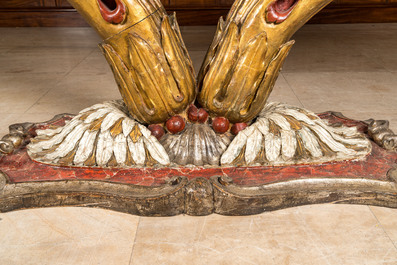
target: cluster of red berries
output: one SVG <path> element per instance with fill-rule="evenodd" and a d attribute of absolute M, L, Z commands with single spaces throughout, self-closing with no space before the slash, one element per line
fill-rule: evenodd
<path fill-rule="evenodd" d="M 226 133 L 230 128 L 230 130 L 232 134 L 236 135 L 247 127 L 247 123 L 235 123 L 230 127 L 230 123 L 228 119 L 224 117 L 216 117 L 212 119 L 211 125 L 214 131 L 220 134 Z M 198 108 L 194 105 L 191 105 L 187 111 L 187 115 L 188 119 L 192 122 L 196 122 L 203 123 L 207 122 L 209 116 L 206 110 L 202 108 Z M 165 125 L 169 133 L 175 134 L 183 131 L 186 125 L 185 119 L 179 115 L 175 115 L 166 121 Z M 153 124 L 148 126 L 149 129 L 154 136 L 159 139 L 166 133 L 162 125 L 158 124 Z"/>

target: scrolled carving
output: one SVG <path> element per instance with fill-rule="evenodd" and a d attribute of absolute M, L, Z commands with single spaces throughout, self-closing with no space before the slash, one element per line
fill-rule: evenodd
<path fill-rule="evenodd" d="M 185 213 L 189 215 L 195 215 L 199 216 L 206 215 L 213 213 L 214 209 L 213 190 L 212 185 L 209 180 L 201 177 L 189 181 L 189 182 L 185 187 Z"/>
<path fill-rule="evenodd" d="M 10 133 L 2 137 L 0 141 L 0 153 L 7 154 L 9 154 L 20 147 L 25 141 L 25 139 L 27 135 L 28 130 L 33 126 L 33 123 L 20 123 L 18 124 L 14 124 L 9 126 L 9 131 Z"/>
<path fill-rule="evenodd" d="M 334 202 L 339 203 L 365 204 L 397 208 L 397 191 L 396 172 L 394 168 L 388 174 L 390 181 L 358 178 L 313 178 L 282 181 L 267 184 L 246 186 L 234 183 L 233 179 L 227 175 L 213 176 L 209 179 L 201 177 L 190 179 L 186 177 L 176 176 L 171 178 L 160 186 L 145 186 L 90 180 L 79 180 L 9 183 L 6 176 L 0 173 L 0 212 L 6 212 L 24 208 L 64 206 L 95 207 L 114 210 L 142 216 L 169 216 L 181 214 L 200 216 L 215 213 L 223 215 L 247 215 L 254 214 L 302 205 Z"/>
<path fill-rule="evenodd" d="M 215 176 L 211 178 L 214 189 L 214 212 L 223 215 L 249 215 L 291 207 L 309 204 L 328 203 L 330 202 L 339 203 L 364 204 L 397 208 L 397 183 L 393 182 L 365 179 L 333 178 L 323 178 L 301 179 L 255 186 L 244 186 L 238 185 L 232 182 L 224 183 L 221 176 Z"/>
<path fill-rule="evenodd" d="M 13 152 L 15 148 L 11 141 L 4 140 L 0 140 L 0 153 L 7 154 L 9 154 Z"/>
<path fill-rule="evenodd" d="M 379 145 L 387 150 L 393 151 L 397 151 L 397 135 L 390 129 L 389 128 L 389 121 L 385 120 L 374 120 L 372 119 L 366 122 L 368 122 L 368 133 L 371 138 Z"/>
<path fill-rule="evenodd" d="M 397 183 L 397 166 L 395 167 L 394 167 L 388 171 L 387 175 L 390 180 L 396 183 Z"/>
<path fill-rule="evenodd" d="M 2 191 L 7 183 L 8 183 L 8 178 L 6 174 L 4 172 L 0 171 L 0 191 Z"/>

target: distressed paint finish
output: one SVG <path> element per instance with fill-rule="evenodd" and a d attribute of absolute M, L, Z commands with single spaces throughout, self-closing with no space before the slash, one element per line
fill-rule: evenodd
<path fill-rule="evenodd" d="M 51 166 L 35 162 L 28 157 L 24 146 L 10 154 L 0 156 L 0 211 L 5 212 L 24 208 L 66 206 L 97 207 L 145 216 L 168 216 L 180 214 L 203 215 L 214 213 L 226 215 L 245 215 L 307 204 L 332 202 L 376 205 L 397 208 L 397 153 L 386 150 L 373 143 L 372 153 L 363 161 L 345 161 L 321 164 L 285 166 L 235 167 L 226 168 L 212 167 L 158 168 L 110 169 Z M 332 123 L 339 123 L 356 127 L 363 133 L 369 129 L 366 123 L 347 119 L 337 113 L 325 113 L 318 115 Z M 43 129 L 62 124 L 74 117 L 65 115 L 43 124 L 26 124 L 26 142 L 38 128 Z"/>
<path fill-rule="evenodd" d="M 103 42 L 99 45 L 112 70 L 120 92 L 131 116 L 141 123 L 150 124 L 163 122 L 172 116 L 184 111 L 194 100 L 197 93 L 194 69 L 181 35 L 175 15 L 168 16 L 160 0 L 117 0 L 114 9 L 110 11 L 103 0 L 68 0 L 71 4 L 99 34 L 103 38 Z"/>
<path fill-rule="evenodd" d="M 386 179 L 386 172 L 393 167 L 397 160 L 397 153 L 387 151 L 372 142 L 372 153 L 364 159 L 359 161 L 343 161 L 318 164 L 303 164 L 292 166 L 220 167 L 173 167 L 151 168 L 111 168 L 89 167 L 71 167 L 53 166 L 35 162 L 30 159 L 24 147 L 9 155 L 5 155 L 0 158 L 0 170 L 7 174 L 12 182 L 40 181 L 70 179 L 91 179 L 150 186 L 163 184 L 166 179 L 176 176 L 184 176 L 190 179 L 201 177 L 207 178 L 218 175 L 226 175 L 233 179 L 234 183 L 241 185 L 255 185 L 295 179 L 316 177 L 327 178 L 338 176 L 352 178 Z M 357 127 L 359 131 L 366 133 L 368 128 L 365 123 L 348 119 L 337 113 L 328 112 L 318 115 L 332 124 L 342 123 L 350 127 Z M 38 124 L 29 129 L 28 138 L 35 133 L 37 128 L 43 129 L 63 124 L 72 117 L 68 115 L 63 117 L 59 116 L 50 122 Z"/>
<path fill-rule="evenodd" d="M 112 70 L 122 96 L 132 117 L 145 124 L 163 123 L 172 116 L 182 113 L 196 99 L 203 108 L 209 111 L 212 117 L 217 116 L 225 117 L 233 123 L 249 122 L 255 118 L 264 106 L 272 90 L 280 69 L 294 42 L 288 39 L 313 16 L 332 0 L 236 0 L 225 21 L 221 17 L 214 40 L 209 49 L 196 81 L 191 60 L 181 35 L 175 14 L 168 16 L 160 0 L 119 0 L 115 1 L 93 0 L 68 0 L 71 4 L 99 34 L 104 40 L 100 46 Z"/>
<path fill-rule="evenodd" d="M 226 175 L 233 179 L 234 183 L 241 185 L 256 185 L 305 178 L 329 178 L 336 177 L 380 179 L 386 179 L 386 173 L 394 166 L 397 161 L 397 157 L 396 153 L 386 151 L 374 144 L 372 153 L 365 160 L 359 161 L 348 161 L 334 162 L 314 165 L 276 166 L 238 167 L 211 167 L 207 168 L 199 167 L 160 168 L 156 169 L 152 168 L 108 169 L 103 168 L 65 167 L 48 165 L 35 162 L 31 160 L 24 149 L 18 150 L 14 154 L 2 157 L 0 161 L 0 170 L 7 174 L 11 182 L 48 181 L 61 180 L 90 179 L 149 186 L 163 184 L 165 180 L 175 176 L 182 176 L 192 179 L 199 177 L 210 178 L 211 176 Z"/>
<path fill-rule="evenodd" d="M 236 0 L 233 5 L 225 21 L 220 18 L 213 42 L 206 55 L 198 76 L 198 83 L 200 91 L 198 98 L 199 103 L 213 116 L 220 116 L 225 117 L 233 123 L 249 122 L 255 118 L 263 108 L 272 90 L 284 61 L 295 41 L 289 41 L 293 34 L 313 16 L 332 0 L 248 0 Z"/>
<path fill-rule="evenodd" d="M 150 130 L 129 117 L 125 105 L 120 101 L 116 100 L 94 105 L 81 111 L 77 116 L 73 117 L 70 121 L 66 121 L 63 126 L 41 130 L 35 130 L 37 136 L 33 138 L 28 146 L 28 153 L 33 160 L 44 163 L 56 165 L 70 166 L 129 167 L 137 167 L 147 166 L 152 164 L 161 165 L 169 165 L 170 161 L 168 156 L 162 145 L 158 142 L 157 138 L 152 135 Z"/>
<path fill-rule="evenodd" d="M 371 145 L 368 139 L 354 127 L 338 126 L 331 126 L 308 110 L 279 103 L 268 103 L 254 122 L 235 136 L 226 131 L 231 126 L 227 123 L 222 131 L 217 130 L 215 125 L 218 120 L 228 120 L 219 116 L 212 120 L 212 124 L 204 123 L 191 123 L 180 116 L 174 116 L 166 122 L 167 133 L 159 139 L 152 135 L 151 125 L 147 128 L 130 117 L 124 103 L 120 100 L 106 102 L 89 107 L 83 110 L 64 126 L 35 131 L 36 135 L 27 147 L 29 156 L 36 161 L 53 165 L 112 168 L 200 166 L 242 166 L 311 164 L 364 158 L 371 150 Z M 19 134 L 19 142 L 22 142 L 22 134 Z"/>
<path fill-rule="evenodd" d="M 365 204 L 397 208 L 397 183 L 393 180 L 384 181 L 363 179 L 334 178 L 304 179 L 264 185 L 258 185 L 254 187 L 237 185 L 228 177 L 213 176 L 209 179 L 197 178 L 190 181 L 185 177 L 174 177 L 165 184 L 155 187 L 151 187 L 86 180 L 58 181 L 48 182 L 8 183 L 0 188 L 0 212 L 6 212 L 21 209 L 43 207 L 66 206 L 91 207 L 109 209 L 144 216 L 170 216 L 179 214 L 200 215 L 207 215 L 213 213 L 225 215 L 249 215 L 290 207 L 308 204 L 333 202 L 340 203 Z M 8 182 L 2 173 L 0 176 L 1 182 Z"/>
<path fill-rule="evenodd" d="M 322 163 L 334 161 L 339 161 L 351 159 L 361 159 L 370 153 L 371 149 L 371 143 L 362 133 L 358 132 L 356 127 L 347 127 L 340 124 L 330 125 L 315 114 L 305 109 L 291 106 L 281 103 L 268 103 L 253 123 L 245 129 L 238 133 L 221 157 L 221 165 L 273 165 L 306 164 Z"/>

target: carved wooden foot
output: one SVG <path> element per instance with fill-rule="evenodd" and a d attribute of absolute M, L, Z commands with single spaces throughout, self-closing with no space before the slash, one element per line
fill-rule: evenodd
<path fill-rule="evenodd" d="M 370 154 L 359 160 L 281 166 L 197 167 L 137 167 L 125 168 L 107 167 L 59 166 L 34 162 L 27 153 L 26 145 L 38 131 L 69 124 L 74 117 L 70 115 L 59 115 L 49 122 L 32 124 L 28 123 L 10 126 L 10 133 L 0 142 L 0 146 L 4 154 L 0 155 L 0 211 L 5 212 L 25 208 L 64 206 L 99 207 L 144 216 L 167 216 L 180 214 L 203 215 L 214 213 L 229 215 L 242 215 L 253 214 L 306 204 L 321 203 L 346 203 L 365 204 L 397 208 L 397 161 L 396 144 L 391 142 L 396 136 L 387 129 L 387 123 L 383 121 L 373 121 L 361 122 L 348 119 L 337 113 L 330 112 L 317 115 L 331 126 L 336 127 L 342 125 L 356 128 L 367 135 L 369 130 L 377 143 L 371 141 L 372 150 Z M 20 140 L 11 142 L 11 136 Z M 380 147 L 387 146 L 389 150 Z"/>

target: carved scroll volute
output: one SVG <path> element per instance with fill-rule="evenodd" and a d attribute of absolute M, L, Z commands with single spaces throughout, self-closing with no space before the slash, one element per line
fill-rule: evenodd
<path fill-rule="evenodd" d="M 330 0 L 237 0 L 232 7 L 226 20 L 220 19 L 216 35 L 203 63 L 198 78 L 198 83 L 200 90 L 198 102 L 214 116 L 224 116 L 234 123 L 250 121 L 257 116 L 264 106 L 272 90 L 283 63 L 294 42 L 289 40 L 293 34 L 315 14 L 332 1 Z"/>
<path fill-rule="evenodd" d="M 140 122 L 148 124 L 164 122 L 170 117 L 185 110 L 189 104 L 193 102 L 197 91 L 193 66 L 182 38 L 175 16 L 168 16 L 164 8 L 159 0 L 68 0 L 98 33 L 105 40 L 100 46 L 107 60 L 111 67 L 123 99 L 132 117 Z"/>

